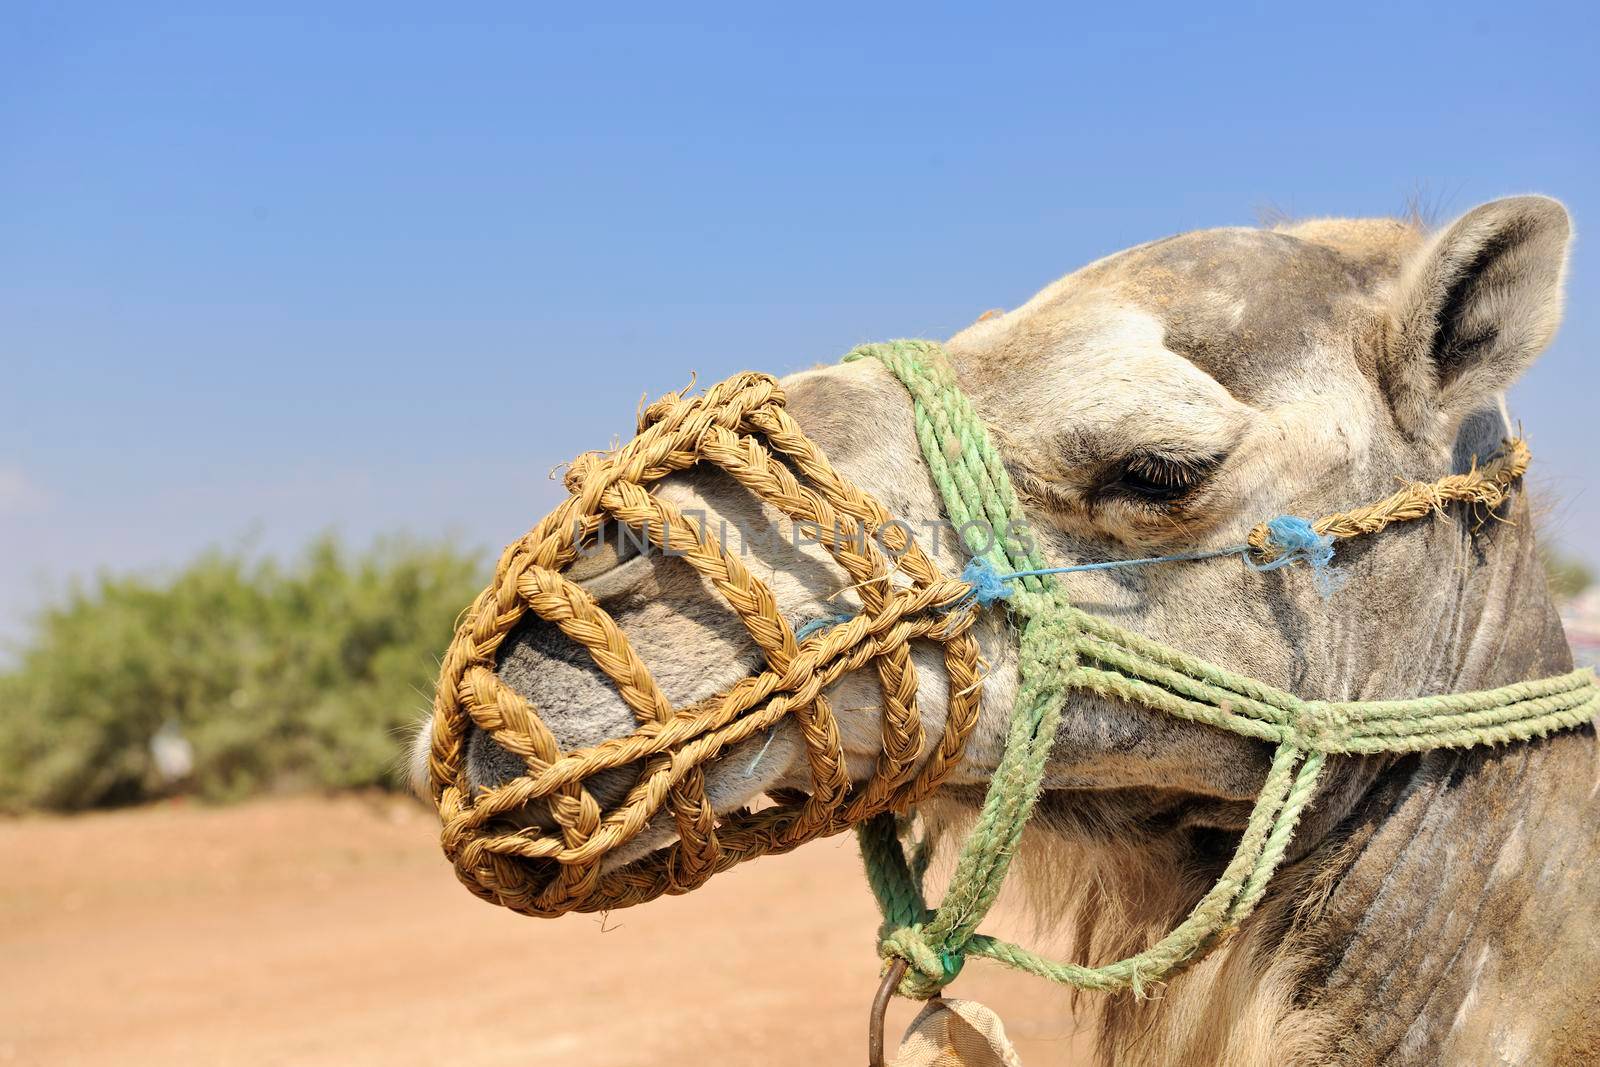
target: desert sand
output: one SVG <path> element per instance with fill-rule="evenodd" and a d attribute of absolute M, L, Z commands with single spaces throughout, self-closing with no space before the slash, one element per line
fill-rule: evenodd
<path fill-rule="evenodd" d="M 416 803 L 393 796 L 280 797 L 223 808 L 178 804 L 98 814 L 0 821 L 0 1064 L 493 1065 L 583 1064 L 587 1067 L 862 1064 L 867 1009 L 878 979 L 872 939 L 877 919 L 850 836 L 812 843 L 793 854 L 750 863 L 691 894 L 610 915 L 531 920 L 478 901 L 459 885 L 435 845 L 435 817 Z M 951 990 L 999 1010 L 1028 1066 L 1086 1063 L 1087 1036 L 1075 1034 L 1066 994 L 976 960 Z M 899 1034 L 915 1007 L 900 1001 L 892 1010 L 889 1033 Z"/>

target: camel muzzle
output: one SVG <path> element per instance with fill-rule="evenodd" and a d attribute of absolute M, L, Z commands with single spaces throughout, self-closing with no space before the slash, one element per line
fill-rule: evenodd
<path fill-rule="evenodd" d="M 468 609 L 443 661 L 431 730 L 428 774 L 443 825 L 442 844 L 462 881 L 483 899 L 535 916 L 612 909 L 691 889 L 739 862 L 843 831 L 882 812 L 904 812 L 939 785 L 958 760 L 977 717 L 980 682 L 977 646 L 969 633 L 976 609 L 967 584 L 938 570 L 884 505 L 843 478 L 785 411 L 783 390 L 765 374 L 742 374 L 692 396 L 671 393 L 642 411 L 636 437 L 612 452 L 580 455 L 565 475 L 570 497 L 502 555 L 492 583 Z M 735 612 L 766 661 L 764 669 L 694 707 L 673 708 L 612 617 L 566 573 L 607 526 L 627 529 L 692 566 Z M 649 489 L 661 478 L 710 463 L 813 534 L 857 590 L 863 609 L 847 623 L 799 636 L 780 613 L 773 594 L 718 537 Z M 586 649 L 637 718 L 632 733 L 565 752 L 534 706 L 495 675 L 497 652 L 508 634 L 531 613 Z M 792 716 L 806 745 L 812 787 L 768 796 L 759 809 L 717 815 L 705 793 L 705 766 L 741 742 L 770 730 Z M 839 728 L 825 690 L 848 672 L 874 669 L 883 694 L 882 749 L 870 778 L 850 782 Z M 926 738 L 918 708 L 912 641 L 941 645 L 950 696 L 942 736 Z M 467 737 L 472 725 L 523 762 L 526 773 L 491 787 L 475 787 L 467 778 Z M 605 858 L 637 837 L 663 811 L 672 819 L 676 842 L 617 869 L 603 870 Z M 619 803 L 602 807 L 589 787 L 599 775 L 625 767 L 639 768 L 638 779 Z"/>

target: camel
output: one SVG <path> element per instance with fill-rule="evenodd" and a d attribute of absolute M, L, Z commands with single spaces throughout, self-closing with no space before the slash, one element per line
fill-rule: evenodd
<path fill-rule="evenodd" d="M 1559 323 L 1570 223 L 1558 201 L 1527 195 L 1490 202 L 1435 231 L 1394 219 L 1326 219 L 1185 233 L 1116 253 L 1060 279 L 1014 310 L 988 314 L 944 344 L 955 373 L 996 436 L 1046 558 L 1059 561 L 1113 560 L 1238 543 L 1253 524 L 1274 514 L 1320 515 L 1386 496 L 1399 480 L 1429 481 L 1493 453 L 1511 429 L 1503 393 L 1547 346 Z M 1593 726 L 1503 748 L 1335 759 L 1264 902 L 1239 933 L 1151 996 L 1084 994 L 1104 1064 L 1590 1063 L 1600 1061 L 1600 838 L 1600 768 Z M 1544 579 L 1530 498 L 1524 489 L 1501 514 L 1442 513 L 1339 548 L 1345 588 L 1325 598 L 1301 567 L 1261 573 L 1225 560 L 1068 575 L 1073 603 L 1157 640 L 1310 699 L 1378 699 L 1482 689 L 1569 671 L 1572 658 Z M 1269 764 L 1266 745 L 1114 700 L 1074 692 L 1055 739 L 1042 797 L 1017 865 L 1044 927 L 1066 934 L 1074 960 L 1094 965 L 1135 953 L 1177 923 L 1225 865 Z M 761 658 L 736 620 L 683 561 L 619 541 L 580 561 L 573 574 L 617 621 L 677 706 L 711 697 L 756 669 Z M 921 547 L 952 574 L 965 562 L 919 453 L 906 390 L 874 360 L 815 368 L 783 379 L 790 412 L 844 474 L 902 516 L 928 517 Z M 531 620 L 504 644 L 496 667 L 570 750 L 631 731 L 635 720 L 604 675 L 551 625 Z M 1015 689 L 1016 640 L 998 611 L 976 627 L 989 670 L 978 724 L 962 762 L 920 814 L 937 835 L 968 821 L 998 760 Z M 815 543 L 752 535 L 741 548 L 795 625 L 841 611 L 840 578 Z M 707 792 L 719 812 L 809 781 L 803 747 L 788 723 L 707 767 Z M 772 529 L 777 515 L 723 476 L 686 472 L 657 488 L 680 506 L 746 532 Z M 833 686 L 852 776 L 866 778 L 879 745 L 876 680 L 860 671 Z M 474 733 L 468 753 L 473 782 L 491 785 L 519 774 L 519 760 Z M 937 659 L 918 659 L 927 735 L 938 736 L 946 700 Z M 619 865 L 671 842 L 672 825 L 663 821 L 608 860 Z M 594 785 L 603 804 L 627 788 L 624 777 Z M 425 778 L 426 730 L 413 763 Z"/>

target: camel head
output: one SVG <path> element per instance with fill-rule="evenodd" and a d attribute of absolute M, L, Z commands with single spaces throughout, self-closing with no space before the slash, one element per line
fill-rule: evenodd
<path fill-rule="evenodd" d="M 1062 278 L 1016 309 L 984 318 L 946 342 L 951 366 L 999 442 L 1045 558 L 1057 563 L 1111 560 L 1238 544 L 1256 522 L 1284 513 L 1313 517 L 1387 496 L 1400 479 L 1430 481 L 1492 453 L 1509 431 L 1501 394 L 1546 346 L 1558 324 L 1570 224 L 1560 203 L 1531 195 L 1484 204 L 1436 233 L 1390 219 L 1311 221 L 1265 229 L 1229 228 L 1186 233 L 1117 253 Z M 1507 619 L 1510 585 L 1527 581 L 1532 558 L 1525 500 L 1503 516 L 1449 514 L 1340 547 L 1346 587 L 1325 600 L 1302 566 L 1258 574 L 1234 558 L 1068 576 L 1073 603 L 1145 635 L 1307 698 L 1368 699 L 1453 691 L 1469 680 L 1492 684 L 1497 647 L 1525 630 L 1531 647 L 1554 618 L 1546 598 L 1532 621 Z M 1074 693 L 1058 732 L 1040 811 L 1045 828 L 1066 839 L 1133 833 L 1199 847 L 1240 827 L 1268 763 L 1264 745 L 1113 700 Z M 614 536 L 570 573 L 615 618 L 669 699 L 680 708 L 725 690 L 762 662 L 737 618 L 684 561 Z M 952 574 L 965 562 L 921 457 L 905 388 L 873 360 L 808 369 L 783 380 L 790 412 L 841 472 L 910 523 L 922 548 Z M 722 475 L 691 471 L 665 480 L 656 490 L 725 535 L 795 626 L 850 610 L 855 595 L 819 546 L 790 534 L 785 519 Z M 632 732 L 636 719 L 583 648 L 531 616 L 501 647 L 498 675 L 528 700 L 567 750 Z M 989 668 L 978 729 L 929 817 L 958 819 L 996 767 L 1015 689 L 1015 642 L 1001 611 L 988 611 L 977 632 Z M 746 741 L 706 769 L 707 791 L 719 812 L 743 807 L 769 790 L 807 788 L 806 754 L 791 723 Z M 830 690 L 853 776 L 866 778 L 880 746 L 878 680 L 860 670 Z M 919 651 L 920 705 L 929 739 L 940 735 L 946 699 L 941 661 L 934 650 Z M 489 785 L 518 776 L 523 764 L 479 732 L 468 741 L 471 779 Z M 672 821 L 659 820 L 609 861 L 620 864 L 671 841 Z M 1326 791 L 1358 791 L 1373 771 L 1357 760 L 1327 778 Z M 605 805 L 630 784 L 625 768 L 591 785 Z"/>

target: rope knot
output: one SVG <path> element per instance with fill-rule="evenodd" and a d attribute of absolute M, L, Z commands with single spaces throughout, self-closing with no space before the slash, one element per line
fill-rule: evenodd
<path fill-rule="evenodd" d="M 980 556 L 974 556 L 963 569 L 961 577 L 972 589 L 972 597 L 980 606 L 987 607 L 998 600 L 1011 598 L 1013 591 L 1011 585 L 1002 577 L 986 559 Z"/>
<path fill-rule="evenodd" d="M 1309 701 L 1300 705 L 1292 720 L 1298 736 L 1294 743 L 1313 750 L 1328 751 L 1330 745 L 1347 736 L 1351 725 L 1350 716 L 1343 708 L 1325 701 Z"/>
<path fill-rule="evenodd" d="M 921 923 L 899 928 L 882 936 L 878 951 L 887 966 L 894 958 L 907 962 L 907 971 L 899 986 L 899 994 L 910 999 L 926 1000 L 939 995 L 942 989 L 958 976 L 964 964 L 964 956 L 959 953 L 938 949 L 928 943 L 924 927 Z"/>
<path fill-rule="evenodd" d="M 1246 556 L 1247 563 L 1258 572 L 1275 570 L 1301 560 L 1307 563 L 1313 571 L 1313 580 L 1320 595 L 1326 598 L 1341 589 L 1347 579 L 1343 570 L 1333 567 L 1334 539 L 1331 534 L 1318 532 L 1309 520 L 1296 516 L 1282 515 L 1265 523 L 1265 547 L 1277 554 L 1261 564 Z"/>

